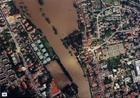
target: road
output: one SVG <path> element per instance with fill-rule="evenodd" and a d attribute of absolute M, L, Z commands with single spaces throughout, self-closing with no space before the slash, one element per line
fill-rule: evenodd
<path fill-rule="evenodd" d="M 106 39 L 103 43 L 97 46 L 92 49 L 93 52 L 98 49 L 105 44 L 108 43 L 109 40 L 118 32 L 126 32 L 130 30 L 120 30 L 118 29 L 122 28 L 123 23 L 121 22 L 116 30 L 116 32 L 112 33 L 112 35 Z M 100 16 L 102 16 L 100 14 L 104 11 L 113 7 L 119 7 L 121 9 L 123 8 L 120 6 L 113 6 L 109 7 L 101 11 L 97 16 L 97 32 L 99 36 L 100 34 L 99 28 L 100 28 L 98 23 L 99 17 Z M 131 9 L 138 13 L 139 13 L 136 9 L 128 7 L 126 8 L 130 10 L 131 10 Z M 121 15 L 120 14 L 120 16 L 121 16 Z M 120 18 L 120 20 L 121 20 L 121 19 Z"/>
<path fill-rule="evenodd" d="M 121 6 L 111 6 L 106 8 L 104 8 L 99 14 L 98 13 L 96 18 L 97 20 L 97 26 L 96 24 L 97 30 L 97 37 L 100 38 L 100 32 L 101 34 L 100 29 L 99 22 L 99 18 L 103 12 L 111 8 L 116 8 L 114 7 L 118 8 L 116 7 L 121 8 Z"/>
<path fill-rule="evenodd" d="M 14 40 L 15 44 L 19 54 L 20 54 L 22 59 L 24 63 L 24 65 L 27 69 L 27 65 L 22 53 L 21 52 L 20 50 L 19 52 L 19 47 L 20 47 L 16 39 L 15 38 L 14 33 L 13 33 L 10 25 L 7 19 L 6 18 L 6 17 L 1 8 L 0 7 L 0 12 L 6 22 L 8 30 L 9 30 L 13 40 Z M 33 86 L 36 91 L 38 95 L 40 95 L 44 98 L 46 97 L 42 95 L 38 88 L 34 83 L 30 72 L 28 71 L 30 70 L 26 70 L 25 73 L 28 77 L 30 80 L 31 82 L 32 80 L 32 82 L 34 86 Z"/>
<path fill-rule="evenodd" d="M 89 84 L 87 79 L 83 76 L 83 72 L 75 56 L 71 56 L 69 53 L 69 51 L 65 48 L 60 39 L 61 39 L 67 34 L 69 34 L 69 32 L 60 32 L 61 30 L 59 31 L 58 29 L 58 35 L 56 35 L 53 33 L 52 26 L 46 22 L 44 18 L 41 14 L 40 11 L 40 7 L 36 0 L 16 0 L 16 4 L 17 6 L 21 4 L 18 3 L 22 1 L 26 6 L 28 10 L 28 12 L 31 16 L 32 17 L 31 19 L 33 23 L 43 31 L 49 42 L 51 46 L 52 46 L 62 62 L 64 66 L 69 73 L 72 77 L 73 81 L 78 85 L 79 89 L 79 98 L 91 98 L 89 87 Z M 58 79 L 62 80 L 61 79 L 61 77 L 59 78 L 59 74 L 58 77 L 56 79 Z M 69 1 L 70 0 L 63 0 L 65 3 L 65 1 Z M 54 21 L 57 20 L 57 17 L 55 20 L 52 21 L 56 22 Z M 51 67 L 54 68 L 55 71 L 56 69 L 55 67 Z M 66 27 L 69 28 L 67 25 L 65 28 L 66 30 Z M 49 15 L 50 19 L 52 19 L 51 17 L 50 17 Z M 71 7 L 73 7 L 72 4 Z M 68 23 L 67 20 L 66 23 Z M 60 81 L 61 83 L 62 83 L 62 81 Z M 63 5 L 65 4 L 60 4 Z M 67 24 L 62 24 L 65 25 Z M 65 85 L 65 80 L 64 83 Z M 55 13 L 57 13 L 56 11 Z M 75 29 L 74 27 L 73 29 Z M 56 80 L 58 81 L 59 81 L 59 80 Z M 56 1 L 57 3 L 57 0 Z M 72 2 L 71 0 L 70 1 Z M 63 10 L 62 11 L 63 13 Z M 46 13 L 47 15 L 47 12 Z M 55 73 L 56 75 L 56 72 Z"/>
<path fill-rule="evenodd" d="M 92 49 L 93 52 L 98 49 L 105 44 L 109 42 L 108 41 L 118 32 L 122 32 L 127 30 L 118 30 L 122 27 L 122 23 L 120 23 L 118 27 L 114 33 L 112 33 L 112 35 L 107 38 L 103 43 L 97 46 Z M 97 33 L 98 37 L 100 37 L 100 33 L 101 33 L 99 30 L 100 26 L 99 28 L 99 21 L 98 23 L 99 19 L 99 16 L 102 16 L 100 14 L 104 11 L 113 7 L 118 7 L 122 8 L 119 6 L 113 6 L 109 7 L 103 10 L 98 14 L 96 18 L 97 18 L 97 27 L 96 25 L 97 29 Z M 121 20 L 121 19 L 120 18 L 120 20 Z"/>

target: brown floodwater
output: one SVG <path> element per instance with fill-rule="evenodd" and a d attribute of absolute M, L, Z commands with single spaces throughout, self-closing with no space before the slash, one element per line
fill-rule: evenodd
<path fill-rule="evenodd" d="M 25 6 L 27 7 L 28 11 L 28 12 L 31 16 L 31 18 L 32 22 L 44 32 L 44 34 L 47 38 L 50 44 L 53 48 L 59 57 L 67 71 L 69 72 L 72 77 L 73 81 L 78 85 L 79 89 L 79 98 L 90 98 L 89 84 L 88 83 L 87 79 L 83 76 L 83 72 L 75 56 L 71 56 L 69 53 L 69 52 L 63 45 L 60 39 L 64 38 L 66 36 L 71 33 L 71 32 L 77 28 L 77 17 L 75 9 L 73 7 L 73 1 L 71 0 L 44 0 L 45 2 L 45 3 L 42 7 L 38 4 L 37 0 L 15 0 L 17 7 L 19 6 L 21 1 L 22 1 Z M 62 86 L 64 84 L 68 83 L 68 80 L 64 74 L 63 74 L 61 69 L 60 69 L 58 64 L 52 63 L 48 65 L 48 66 L 52 74 L 58 83 L 58 86 Z M 48 24 L 42 15 L 42 12 L 48 17 L 52 23 Z M 52 29 L 52 25 L 55 26 L 58 32 L 58 36 L 54 34 L 54 30 Z M 40 10 L 40 8 L 42 8 L 42 11 L 41 13 Z M 59 81 L 60 80 L 62 81 Z"/>
<path fill-rule="evenodd" d="M 75 9 L 74 9 L 72 0 L 45 0 L 47 1 L 43 0 L 45 1 L 45 6 L 43 6 L 44 9 L 46 13 L 46 17 L 47 15 L 48 17 L 51 21 L 51 24 L 55 26 L 58 30 L 59 34 L 60 32 L 62 37 L 65 36 L 66 36 L 74 30 L 77 29 L 77 17 Z"/>

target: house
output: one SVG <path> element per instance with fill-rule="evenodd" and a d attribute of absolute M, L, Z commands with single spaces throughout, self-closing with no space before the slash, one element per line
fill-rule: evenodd
<path fill-rule="evenodd" d="M 49 63 L 51 60 L 51 59 L 47 50 L 44 45 L 43 43 L 42 45 L 42 41 L 39 39 L 37 40 L 33 43 L 31 45 L 36 54 L 42 63 L 45 64 Z"/>
<path fill-rule="evenodd" d="M 138 61 L 135 61 L 135 65 L 136 73 L 137 76 L 140 76 L 140 60 L 136 60 Z"/>

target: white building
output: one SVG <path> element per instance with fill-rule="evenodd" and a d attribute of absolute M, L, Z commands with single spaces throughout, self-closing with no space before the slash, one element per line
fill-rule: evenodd
<path fill-rule="evenodd" d="M 135 65 L 136 71 L 137 76 L 140 76 L 140 60 L 136 60 L 138 61 L 135 61 Z"/>
<path fill-rule="evenodd" d="M 131 71 L 133 78 L 134 82 L 140 82 L 140 60 L 136 60 L 134 63 L 135 68 L 135 72 L 134 70 L 132 71 Z"/>

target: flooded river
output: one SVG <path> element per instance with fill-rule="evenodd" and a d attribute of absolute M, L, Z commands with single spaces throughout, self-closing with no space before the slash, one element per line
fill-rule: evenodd
<path fill-rule="evenodd" d="M 69 72 L 72 77 L 73 81 L 78 85 L 79 89 L 79 98 L 90 98 L 90 94 L 88 82 L 86 78 L 83 75 L 82 69 L 78 63 L 77 59 L 73 56 L 70 55 L 68 50 L 64 47 L 60 39 L 64 38 L 66 36 L 70 33 L 77 28 L 77 17 L 74 7 L 73 9 L 73 4 L 72 0 L 44 0 L 45 2 L 45 3 L 42 7 L 38 4 L 37 0 L 15 0 L 16 5 L 19 6 L 20 6 L 21 2 L 27 7 L 28 12 L 31 16 L 31 19 L 33 23 L 43 31 L 48 40 L 50 44 L 53 48 L 59 57 L 67 71 Z M 60 71 L 60 68 L 57 68 L 60 65 L 53 63 L 51 68 L 51 64 L 49 65 L 49 69 L 50 69 L 52 74 L 57 81 L 58 82 L 59 82 L 59 78 L 61 81 L 57 84 L 60 86 L 64 83 L 64 84 L 68 82 L 67 78 L 63 75 L 62 74 Z M 51 23 L 50 24 L 47 22 L 46 21 L 42 15 L 43 12 L 46 15 L 44 16 L 49 18 Z M 57 29 L 58 33 L 57 36 L 55 33 L 54 35 L 54 30 L 52 28 L 52 24 Z M 56 67 L 54 66 L 58 66 Z M 58 69 L 59 71 L 57 71 Z M 62 77 L 60 78 L 58 77 Z M 60 74 L 57 74 L 58 73 Z M 63 78 L 65 79 L 62 79 Z"/>

